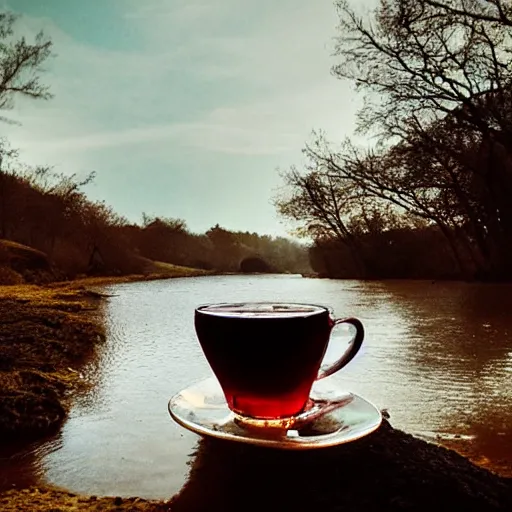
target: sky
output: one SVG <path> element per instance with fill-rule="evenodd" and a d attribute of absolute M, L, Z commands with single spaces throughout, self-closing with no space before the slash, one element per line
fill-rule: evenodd
<path fill-rule="evenodd" d="M 271 200 L 283 183 L 276 168 L 285 169 L 302 161 L 301 151 L 314 129 L 322 129 L 335 141 L 353 133 L 356 113 L 361 101 L 350 84 L 333 78 L 329 69 L 337 62 L 333 54 L 337 17 L 332 0 L 87 0 L 0 0 L 0 6 L 21 14 L 16 30 L 30 38 L 41 29 L 54 41 L 54 55 L 45 65 L 44 78 L 55 98 L 47 102 L 20 100 L 13 111 L 1 113 L 22 123 L 18 126 L 1 123 L 0 135 L 6 135 L 14 147 L 19 148 L 24 163 L 53 166 L 56 172 L 85 176 L 94 170 L 97 179 L 85 189 L 92 200 L 104 200 L 132 222 L 140 222 L 143 213 L 185 219 L 190 230 L 201 233 L 217 223 L 229 229 L 284 236 L 291 226 L 278 217 Z"/>

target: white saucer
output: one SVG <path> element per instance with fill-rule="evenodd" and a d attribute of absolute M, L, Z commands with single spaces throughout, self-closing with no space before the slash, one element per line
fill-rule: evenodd
<path fill-rule="evenodd" d="M 328 447 L 350 442 L 368 435 L 380 426 L 382 419 L 380 411 L 372 404 L 356 394 L 343 391 L 328 379 L 314 383 L 310 399 L 325 406 L 325 414 L 297 430 L 292 429 L 283 431 L 249 428 L 244 428 L 234 421 L 234 414 L 229 410 L 220 386 L 215 378 L 209 378 L 183 390 L 170 399 L 168 407 L 171 417 L 182 426 L 198 434 L 250 444 L 285 449 L 301 450 Z"/>

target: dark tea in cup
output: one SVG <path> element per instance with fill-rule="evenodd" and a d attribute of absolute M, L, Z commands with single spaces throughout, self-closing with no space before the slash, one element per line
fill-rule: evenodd
<path fill-rule="evenodd" d="M 266 420 L 292 417 L 302 412 L 307 405 L 313 382 L 332 374 L 343 367 L 356 355 L 362 344 L 364 332 L 361 322 L 353 317 L 335 321 L 326 307 L 302 304 L 262 303 L 239 303 L 201 306 L 195 310 L 195 327 L 198 338 L 205 355 L 222 388 L 229 407 L 236 414 L 242 417 Z M 341 322 L 355 326 L 356 333 L 344 355 L 332 365 L 319 372 L 333 327 Z"/>

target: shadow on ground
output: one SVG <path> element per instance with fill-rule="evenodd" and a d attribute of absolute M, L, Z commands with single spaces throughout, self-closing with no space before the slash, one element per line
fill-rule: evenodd
<path fill-rule="evenodd" d="M 161 502 L 119 497 L 101 498 L 80 496 L 57 489 L 34 488 L 9 491 L 0 495 L 0 511 L 7 512 L 29 511 L 34 512 L 52 511 L 67 512 L 84 511 L 91 512 L 129 512 L 254 511 L 320 511 L 367 512 L 380 511 L 449 511 L 510 512 L 512 508 L 512 479 L 503 478 L 476 466 L 455 452 L 430 444 L 394 429 L 386 421 L 376 433 L 356 442 L 332 448 L 300 452 L 272 450 L 207 438 L 200 439 L 196 456 L 192 463 L 190 478 L 180 493 L 171 500 Z"/>
<path fill-rule="evenodd" d="M 500 477 L 476 466 L 454 452 L 425 442 L 393 429 L 386 421 L 378 431 L 364 439 L 347 445 L 312 451 L 296 452 L 265 449 L 208 438 L 201 439 L 188 482 L 171 503 L 171 511 L 176 512 L 199 510 L 245 511 L 249 510 L 282 511 L 305 510 L 340 511 L 407 510 L 416 511 L 451 510 L 512 511 L 512 480 Z"/>

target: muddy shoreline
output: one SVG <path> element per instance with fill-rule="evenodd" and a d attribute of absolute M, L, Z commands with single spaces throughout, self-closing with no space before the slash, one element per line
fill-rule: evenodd
<path fill-rule="evenodd" d="M 109 296 L 94 290 L 98 287 L 131 282 L 209 275 L 203 271 L 176 267 L 176 271 L 159 274 L 88 278 L 69 282 L 56 282 L 40 286 L 26 284 L 0 287 L 0 444 L 14 440 L 32 441 L 57 431 L 65 418 L 68 410 L 70 393 L 78 386 L 82 386 L 80 368 L 94 352 L 96 346 L 105 341 L 105 333 L 100 311 L 102 302 Z"/>
<path fill-rule="evenodd" d="M 81 383 L 79 369 L 84 360 L 93 353 L 95 345 L 106 340 L 101 322 L 92 318 L 98 309 L 100 298 L 81 290 L 72 290 L 67 288 L 45 289 L 34 286 L 0 287 L 0 319 L 2 327 L 0 338 L 0 436 L 4 443 L 10 440 L 34 440 L 57 430 L 65 419 L 69 404 L 68 393 Z"/>
<path fill-rule="evenodd" d="M 379 430 L 367 437 L 353 443 L 332 448 L 302 452 L 281 451 L 207 438 L 200 438 L 187 483 L 177 495 L 165 501 L 150 501 L 137 498 L 82 496 L 59 489 L 37 487 L 0 493 L 0 510 L 7 512 L 22 510 L 40 512 L 49 510 L 67 512 L 82 510 L 90 512 L 108 511 L 183 512 L 209 510 L 222 510 L 226 512 L 252 511 L 313 510 L 360 512 L 365 511 L 388 511 L 477 510 L 481 512 L 509 512 L 512 508 L 512 479 L 501 477 L 475 465 L 455 452 L 423 441 L 393 428 L 386 420 Z"/>

